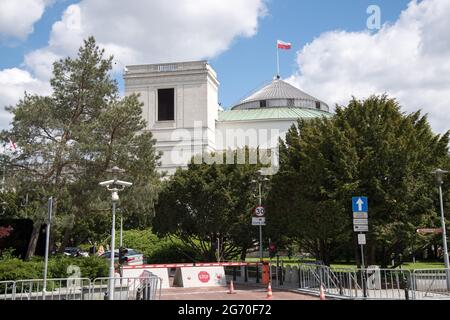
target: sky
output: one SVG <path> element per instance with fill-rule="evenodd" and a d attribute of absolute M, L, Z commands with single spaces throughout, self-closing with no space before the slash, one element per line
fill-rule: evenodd
<path fill-rule="evenodd" d="M 186 61 L 207 59 L 216 71 L 220 82 L 219 100 L 225 110 L 276 76 L 276 40 L 292 42 L 292 50 L 280 52 L 280 72 L 283 79 L 326 102 L 332 107 L 346 104 L 352 96 L 362 100 L 373 94 L 387 94 L 398 99 L 404 112 L 410 113 L 420 109 L 427 113 L 434 130 L 440 134 L 450 129 L 450 4 L 449 0 L 229 0 L 42 0 L 0 0 L 0 128 L 7 128 L 12 118 L 3 107 L 16 104 L 25 91 L 43 95 L 51 94 L 50 80 L 53 60 L 75 55 L 83 40 L 92 34 L 107 53 L 115 56 L 113 73 L 123 93 L 122 69 L 127 65 Z M 367 9 L 376 4 L 380 14 L 380 28 L 373 24 L 376 11 Z"/>

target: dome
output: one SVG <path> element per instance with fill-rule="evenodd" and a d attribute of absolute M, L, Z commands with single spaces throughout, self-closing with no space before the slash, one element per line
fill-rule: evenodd
<path fill-rule="evenodd" d="M 329 106 L 322 101 L 304 92 L 290 84 L 278 78 L 243 100 L 230 109 L 235 110 L 245 110 L 263 108 L 302 108 L 319 110 L 329 112 Z"/>

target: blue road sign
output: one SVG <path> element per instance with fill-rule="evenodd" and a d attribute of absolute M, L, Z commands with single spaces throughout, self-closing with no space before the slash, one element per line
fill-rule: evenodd
<path fill-rule="evenodd" d="M 366 197 L 354 197 L 353 196 L 352 201 L 353 212 L 368 212 L 368 198 Z"/>

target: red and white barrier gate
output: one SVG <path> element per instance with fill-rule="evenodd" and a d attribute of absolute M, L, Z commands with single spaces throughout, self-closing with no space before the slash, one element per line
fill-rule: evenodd
<path fill-rule="evenodd" d="M 149 271 L 162 279 L 162 288 L 170 288 L 169 277 L 169 268 L 177 268 L 174 281 L 174 286 L 181 287 L 204 287 L 225 286 L 227 285 L 224 267 L 236 267 L 253 265 L 257 265 L 259 263 L 249 263 L 231 262 L 229 263 L 206 263 L 186 264 L 157 264 L 134 266 L 123 266 L 123 277 L 138 277 L 145 271 Z"/>

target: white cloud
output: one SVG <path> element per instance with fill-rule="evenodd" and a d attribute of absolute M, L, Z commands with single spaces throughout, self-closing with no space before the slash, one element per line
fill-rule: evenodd
<path fill-rule="evenodd" d="M 65 11 L 61 19 L 53 25 L 48 46 L 41 49 L 39 55 L 35 52 L 29 54 L 25 60 L 27 66 L 35 70 L 34 55 L 65 56 L 74 54 L 84 39 L 91 35 L 95 37 L 100 46 L 105 48 L 107 53 L 115 56 L 117 71 L 127 64 L 154 63 L 191 60 L 214 57 L 228 49 L 233 40 L 238 36 L 251 37 L 257 33 L 258 19 L 266 14 L 265 0 L 161 0 L 157 1 L 129 0 L 125 6 L 122 0 L 83 0 L 76 4 L 70 5 Z M 48 61 L 46 68 L 43 63 L 38 63 L 40 69 L 51 69 L 52 60 L 40 58 L 40 62 Z"/>
<path fill-rule="evenodd" d="M 0 38 L 16 38 L 23 40 L 30 34 L 33 32 L 33 26 L 42 16 L 46 7 L 51 4 L 54 0 L 0 0 Z"/>
<path fill-rule="evenodd" d="M 421 109 L 428 114 L 435 131 L 442 132 L 450 129 L 450 39 L 447 35 L 450 29 L 450 0 L 424 0 L 420 2 L 412 1 L 394 24 L 386 24 L 376 33 L 335 31 L 324 33 L 302 49 L 298 54 L 299 71 L 287 80 L 333 105 L 336 103 L 344 105 L 348 102 L 352 95 L 358 98 L 365 98 L 372 94 L 386 93 L 398 99 L 406 111 L 411 112 Z"/>
<path fill-rule="evenodd" d="M 50 85 L 45 81 L 41 81 L 34 78 L 32 76 L 29 72 L 16 68 L 8 69 L 0 71 L 0 106 L 2 106 L 0 114 L 0 128 L 7 128 L 11 120 L 11 115 L 4 110 L 4 107 L 16 104 L 20 98 L 24 96 L 25 91 L 31 94 L 38 94 L 45 95 L 50 93 L 51 91 Z"/>
<path fill-rule="evenodd" d="M 0 71 L 0 76 L 13 72 L 16 80 L 5 80 L 5 86 L 0 89 L 0 108 L 5 104 L 15 104 L 23 94 L 24 89 L 28 90 L 45 88 L 41 84 L 50 80 L 53 62 L 59 58 L 75 55 L 83 40 L 92 35 L 96 38 L 99 45 L 115 56 L 115 70 L 120 72 L 126 64 L 153 63 L 211 58 L 228 49 L 234 39 L 238 37 L 250 37 L 256 34 L 259 18 L 266 14 L 265 0 L 150 0 L 82 0 L 78 3 L 68 6 L 60 20 L 53 24 L 48 45 L 25 55 L 23 67 L 27 70 L 13 69 Z M 34 20 L 39 19 L 46 4 L 54 0 L 1 0 L 11 7 L 7 16 L 11 20 L 24 20 L 16 16 L 26 11 L 36 12 Z M 32 30 L 32 23 L 28 23 L 24 31 L 9 29 L 8 34 L 23 37 Z M 25 2 L 30 6 L 25 9 L 21 6 Z M 0 127 L 5 123 L 0 120 Z M 0 118 L 5 118 L 0 112 Z M 0 21 L 0 34 L 2 29 Z M 17 84 L 11 83 L 18 80 Z"/>

